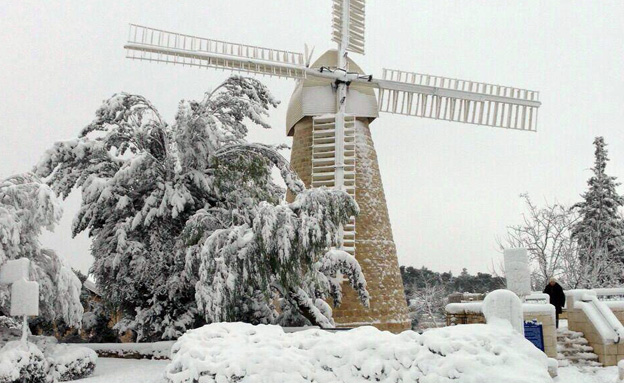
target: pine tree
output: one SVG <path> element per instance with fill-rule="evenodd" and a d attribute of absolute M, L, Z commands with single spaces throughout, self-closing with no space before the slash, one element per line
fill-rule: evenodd
<path fill-rule="evenodd" d="M 324 299 L 340 302 L 340 276 L 345 275 L 359 294 L 363 304 L 369 304 L 366 284 L 359 265 L 353 256 L 338 250 L 328 250 L 337 245 L 340 226 L 359 211 L 355 202 L 344 191 L 307 190 L 275 147 L 246 142 L 247 120 L 268 129 L 263 117 L 278 104 L 263 84 L 253 79 L 234 75 L 200 101 L 181 101 L 174 125 L 168 125 L 149 101 L 140 96 L 121 93 L 106 101 L 96 113 L 96 119 L 83 130 L 77 139 L 55 143 L 35 169 L 65 198 L 75 186 L 82 188 L 82 206 L 74 222 L 74 234 L 86 230 L 93 239 L 94 273 L 100 290 L 107 301 L 122 308 L 125 318 L 120 325 L 135 330 L 140 340 L 176 338 L 189 328 L 213 321 L 245 321 L 255 323 L 308 323 L 332 327 L 331 310 Z M 288 189 L 298 196 L 292 204 L 284 203 L 284 190 L 272 181 L 273 167 L 280 171 Z"/>
<path fill-rule="evenodd" d="M 52 230 L 62 216 L 62 210 L 53 190 L 32 173 L 27 173 L 8 177 L 0 182 L 0 265 L 9 260 L 27 258 L 31 260 L 30 279 L 39 282 L 40 303 L 39 305 L 41 317 L 51 321 L 61 319 L 73 326 L 79 326 L 82 320 L 83 308 L 80 302 L 81 283 L 74 273 L 52 249 L 41 248 L 38 238 L 44 228 Z M 9 312 L 10 293 L 8 287 L 4 285 L 0 287 L 0 310 L 6 314 Z"/>
<path fill-rule="evenodd" d="M 624 204 L 624 198 L 617 193 L 616 187 L 621 185 L 616 181 L 616 177 L 608 176 L 605 172 L 608 159 L 607 155 L 606 144 L 603 137 L 596 137 L 594 141 L 595 149 L 595 161 L 592 169 L 593 175 L 588 181 L 589 189 L 582 195 L 583 201 L 576 204 L 571 207 L 577 211 L 581 219 L 572 228 L 572 238 L 577 241 L 579 248 L 579 255 L 581 266 L 587 269 L 586 285 L 594 283 L 602 285 L 611 283 L 622 279 L 621 271 L 624 260 L 624 223 L 620 214 L 619 210 Z"/>

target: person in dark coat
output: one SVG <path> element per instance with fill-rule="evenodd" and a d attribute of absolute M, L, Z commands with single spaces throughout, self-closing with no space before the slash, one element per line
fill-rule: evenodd
<path fill-rule="evenodd" d="M 550 304 L 555 306 L 556 312 L 556 326 L 558 329 L 559 320 L 559 316 L 562 312 L 562 308 L 565 304 L 566 298 L 563 289 L 557 282 L 555 278 L 550 278 L 549 283 L 544 289 L 543 293 L 548 294 L 550 298 Z"/>

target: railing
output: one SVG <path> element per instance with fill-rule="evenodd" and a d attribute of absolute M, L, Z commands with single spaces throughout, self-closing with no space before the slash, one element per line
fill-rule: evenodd
<path fill-rule="evenodd" d="M 600 301 L 624 301 L 624 288 L 598 288 L 593 290 Z"/>
<path fill-rule="evenodd" d="M 581 309 L 585 314 L 603 340 L 618 343 L 624 339 L 624 327 L 606 303 L 598 299 L 597 291 L 593 290 L 573 290 L 565 292 L 568 299 L 568 305 L 569 309 Z M 610 292 L 614 292 L 602 290 L 601 293 Z"/>

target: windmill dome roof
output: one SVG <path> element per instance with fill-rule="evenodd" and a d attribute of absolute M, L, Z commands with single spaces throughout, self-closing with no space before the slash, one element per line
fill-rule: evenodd
<path fill-rule="evenodd" d="M 286 131 L 288 136 L 292 136 L 294 132 L 294 126 L 302 119 L 307 116 L 316 116 L 336 113 L 336 96 L 330 84 L 326 81 L 311 77 L 297 83 L 290 100 L 286 118 Z M 378 107 L 374 90 L 369 87 L 364 87 L 353 83 L 349 88 L 346 110 L 347 114 L 368 118 L 372 120 L 378 117 Z M 310 67 L 316 68 L 337 66 L 337 51 L 333 48 L 320 56 Z M 350 72 L 365 73 L 355 62 L 348 58 L 348 67 Z"/>

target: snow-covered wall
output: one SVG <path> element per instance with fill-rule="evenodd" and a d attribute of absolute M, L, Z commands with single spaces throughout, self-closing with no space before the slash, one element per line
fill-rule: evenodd
<path fill-rule="evenodd" d="M 523 303 L 522 308 L 524 321 L 536 321 L 542 325 L 544 340 L 545 353 L 552 358 L 556 357 L 557 353 L 557 346 L 555 322 L 555 310 L 554 306 L 547 304 Z M 446 305 L 447 319 L 450 324 L 462 324 L 485 323 L 485 318 L 482 313 L 483 302 L 471 302 L 467 303 L 455 303 Z"/>
<path fill-rule="evenodd" d="M 144 343 L 87 343 L 83 345 L 93 350 L 101 357 L 123 358 L 142 359 L 168 359 L 173 345 L 175 341 L 160 341 L 162 342 Z"/>

